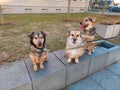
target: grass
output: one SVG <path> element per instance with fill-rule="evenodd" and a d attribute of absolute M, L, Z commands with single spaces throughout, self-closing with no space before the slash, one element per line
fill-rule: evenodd
<path fill-rule="evenodd" d="M 89 16 L 95 17 L 96 19 L 96 24 L 97 24 L 104 21 L 116 21 L 120 20 L 120 17 L 118 16 L 104 16 L 104 17 L 99 14 L 81 13 L 77 14 L 71 14 L 70 17 L 73 21 L 71 22 L 66 22 L 62 20 L 66 18 L 66 14 L 30 14 L 12 15 L 4 15 L 4 21 L 7 22 L 11 22 L 14 24 L 12 25 L 0 26 L 0 64 L 2 64 L 6 62 L 17 61 L 15 60 L 20 60 L 20 58 L 28 57 L 29 51 L 29 40 L 28 36 L 31 32 L 36 31 L 44 31 L 47 35 L 47 46 L 50 51 L 59 50 L 59 49 L 63 49 L 65 48 L 66 34 L 68 29 L 72 27 L 76 27 L 79 31 L 79 21 L 81 21 L 84 17 Z M 120 40 L 117 40 L 117 44 L 119 41 Z"/>

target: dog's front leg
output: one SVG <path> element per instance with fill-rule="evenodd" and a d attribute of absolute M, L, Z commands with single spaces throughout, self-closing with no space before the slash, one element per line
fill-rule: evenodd
<path fill-rule="evenodd" d="M 75 59 L 75 63 L 79 63 L 79 59 L 77 58 L 80 56 L 76 56 Z"/>
<path fill-rule="evenodd" d="M 45 57 L 41 57 L 40 60 L 40 69 L 44 69 L 44 65 L 43 65 L 46 58 Z"/>
<path fill-rule="evenodd" d="M 32 58 L 33 66 L 33 70 L 36 71 L 37 71 L 37 69 L 36 58 L 34 58 L 33 60 Z"/>
<path fill-rule="evenodd" d="M 68 57 L 67 62 L 68 63 L 70 63 L 72 59 L 70 54 L 67 54 Z"/>
<path fill-rule="evenodd" d="M 34 55 L 29 55 L 32 61 L 33 65 L 33 70 L 36 71 L 37 71 L 37 65 L 36 60 L 39 59 L 33 56 Z"/>

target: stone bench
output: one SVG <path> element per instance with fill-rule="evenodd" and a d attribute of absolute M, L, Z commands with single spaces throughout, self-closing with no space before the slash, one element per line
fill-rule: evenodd
<path fill-rule="evenodd" d="M 84 54 L 83 56 L 79 58 L 80 62 L 81 63 L 76 64 L 73 62 L 69 64 L 68 65 L 66 56 L 64 59 L 65 51 L 66 50 L 61 50 L 55 51 L 49 54 L 48 58 L 48 62 L 45 62 L 45 69 L 43 70 L 39 70 L 36 72 L 32 71 L 33 67 L 32 63 L 30 59 L 26 59 L 3 65 L 0 65 L 0 90 L 59 90 L 80 80 L 94 73 L 119 60 L 120 58 L 119 54 L 120 52 L 120 46 L 115 45 L 109 42 L 103 42 L 101 45 L 100 43 L 96 49 L 95 47 L 95 52 L 91 55 Z"/>

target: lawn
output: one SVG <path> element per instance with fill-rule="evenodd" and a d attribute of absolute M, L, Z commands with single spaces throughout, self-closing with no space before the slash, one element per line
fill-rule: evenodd
<path fill-rule="evenodd" d="M 51 51 L 60 50 L 58 49 L 63 49 L 65 48 L 66 36 L 67 30 L 72 27 L 78 28 L 79 31 L 79 21 L 81 21 L 84 17 L 89 16 L 95 17 L 96 19 L 96 24 L 97 24 L 104 21 L 116 21 L 120 20 L 120 16 L 104 16 L 104 17 L 99 14 L 81 13 L 77 14 L 71 14 L 70 17 L 72 20 L 71 22 L 67 22 L 63 20 L 66 18 L 66 14 L 30 14 L 12 15 L 4 15 L 4 21 L 6 22 L 10 22 L 14 24 L 12 25 L 0 26 L 0 64 L 2 64 L 6 62 L 10 62 L 14 61 L 19 60 L 22 58 L 28 57 L 29 51 L 29 40 L 28 36 L 31 32 L 36 31 L 44 31 L 47 35 L 47 48 Z M 119 43 L 119 40 L 116 40 L 118 41 L 114 43 Z"/>

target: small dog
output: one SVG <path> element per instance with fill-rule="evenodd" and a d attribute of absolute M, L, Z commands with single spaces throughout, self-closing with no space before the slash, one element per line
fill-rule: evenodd
<path fill-rule="evenodd" d="M 67 36 L 66 49 L 66 55 L 68 58 L 67 62 L 70 63 L 73 58 L 75 59 L 75 63 L 79 63 L 79 62 L 78 58 L 84 54 L 84 48 L 76 48 L 77 47 L 84 45 L 83 41 L 82 40 L 80 32 L 82 31 L 75 30 L 71 30 L 70 32 L 69 30 L 67 34 L 68 38 Z M 75 48 L 77 49 L 69 49 L 71 48 Z"/>
<path fill-rule="evenodd" d="M 44 65 L 43 65 L 46 60 L 47 62 L 48 51 L 47 51 L 45 43 L 46 43 L 46 34 L 42 31 L 40 32 L 33 32 L 29 35 L 28 36 L 30 39 L 30 51 L 29 55 L 32 60 L 33 64 L 33 70 L 36 71 L 37 71 L 37 63 L 40 63 L 40 69 L 44 69 Z"/>
<path fill-rule="evenodd" d="M 83 32 L 82 37 L 84 38 L 84 42 L 86 42 L 86 43 L 91 45 L 87 47 L 88 51 L 88 55 L 91 55 L 94 51 L 94 45 L 95 47 L 94 43 L 95 33 L 95 28 L 94 23 L 96 19 L 91 17 L 86 17 L 86 19 L 85 17 L 81 23 L 80 21 L 80 29 L 82 29 L 82 34 Z"/>

